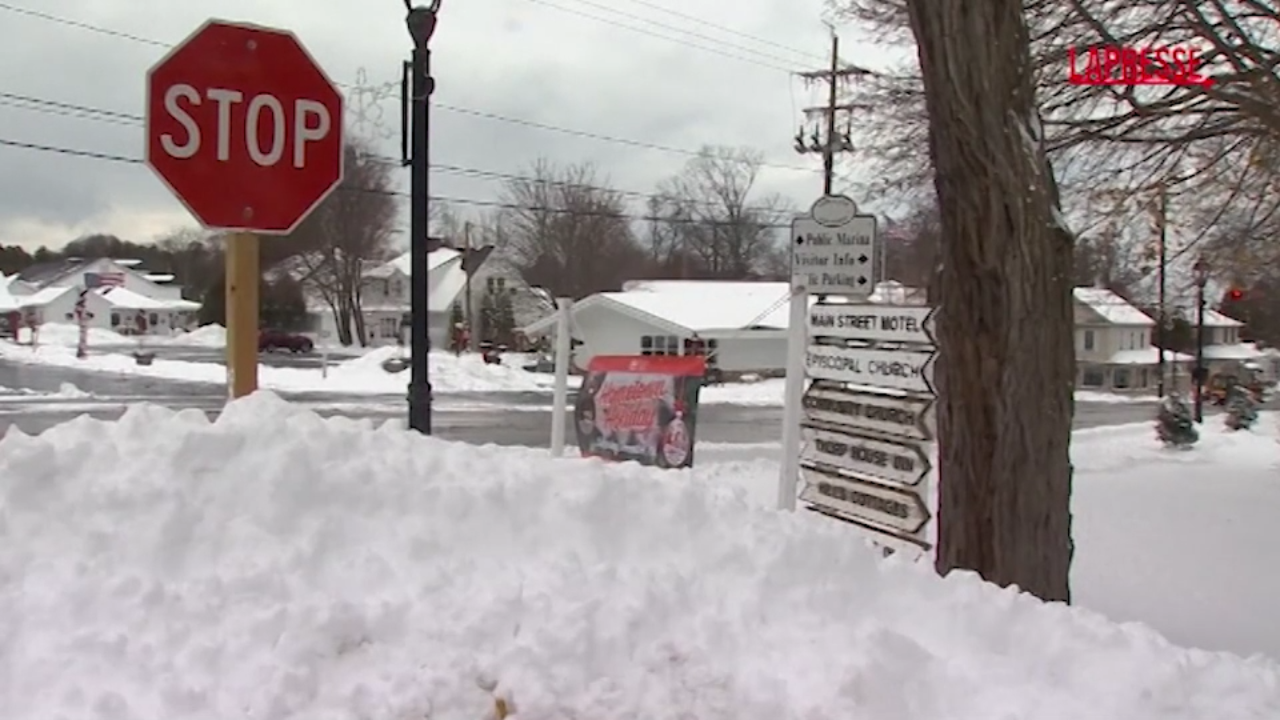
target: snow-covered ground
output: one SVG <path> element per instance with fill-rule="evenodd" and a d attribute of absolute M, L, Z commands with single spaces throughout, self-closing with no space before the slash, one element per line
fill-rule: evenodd
<path fill-rule="evenodd" d="M 157 346 L 168 345 L 190 347 L 221 348 L 226 346 L 226 331 L 221 325 L 205 325 L 188 332 L 179 332 L 172 335 L 128 336 L 103 328 L 89 328 L 88 339 L 90 346 L 136 346 L 141 341 L 142 345 Z M 47 323 L 40 326 L 37 334 L 38 344 L 68 347 L 75 347 L 79 341 L 79 326 L 67 323 Z M 18 342 L 30 344 L 32 332 L 27 328 L 21 328 L 18 333 Z"/>
<path fill-rule="evenodd" d="M 817 516 L 768 510 L 777 467 L 769 452 L 719 463 L 733 448 L 708 446 L 693 471 L 671 472 L 547 456 L 545 452 L 452 444 L 359 420 L 321 418 L 266 393 L 236 402 L 213 424 L 201 414 L 139 405 L 114 424 L 81 417 L 34 438 L 13 432 L 0 441 L 0 703 L 6 720 L 64 718 L 473 720 L 491 716 L 493 687 L 526 718 L 804 720 L 1257 720 L 1280 717 L 1280 666 L 1273 660 L 1178 649 L 1146 626 L 1105 620 L 1141 620 L 1186 644 L 1280 657 L 1275 543 L 1264 535 L 1280 499 L 1274 417 L 1255 433 L 1228 435 L 1215 428 L 1189 453 L 1158 450 L 1148 425 L 1076 434 L 1077 596 L 1085 609 L 1046 604 L 959 573 L 940 580 L 925 567 L 877 558 L 850 528 Z"/>
<path fill-rule="evenodd" d="M 379 348 L 360 357 L 334 363 L 325 373 L 318 368 L 285 368 L 262 365 L 259 369 L 259 385 L 264 389 L 291 392 L 322 392 L 364 394 L 404 394 L 409 378 L 408 371 L 388 373 L 381 367 L 384 361 L 400 354 L 398 348 Z M 139 366 L 132 356 L 117 352 L 92 352 L 86 359 L 75 358 L 75 347 L 49 343 L 35 348 L 0 342 L 0 358 L 18 362 L 74 368 L 91 371 L 221 385 L 226 382 L 226 369 L 222 364 L 156 358 L 150 366 Z M 431 380 L 437 392 L 527 392 L 550 391 L 554 378 L 548 375 L 530 373 L 510 367 L 487 365 L 476 356 L 457 357 L 448 353 L 431 353 L 430 358 Z"/>
<path fill-rule="evenodd" d="M 88 359 L 75 358 L 76 335 L 64 330 L 73 326 L 46 326 L 41 330 L 40 345 L 37 349 L 0 342 L 0 358 L 23 363 L 45 364 L 94 371 L 192 382 L 222 384 L 227 380 L 223 364 L 156 358 L 151 366 L 139 366 L 131 356 L 113 349 L 93 351 Z M 393 357 L 408 357 L 400 348 L 384 347 L 333 364 L 326 375 L 316 368 L 259 367 L 259 385 L 264 389 L 289 392 L 325 392 L 363 394 L 402 394 L 408 381 L 408 373 L 390 374 L 382 369 L 382 362 Z M 555 383 L 553 375 L 524 371 L 519 357 L 513 355 L 510 362 L 497 366 L 486 365 L 475 355 L 456 356 L 450 353 L 432 352 L 430 368 L 435 392 L 551 392 Z M 704 387 L 699 395 L 701 403 L 764 406 L 782 406 L 785 381 L 781 379 L 764 379 L 751 382 L 736 382 Z M 218 326 L 207 326 L 184 336 L 152 340 L 147 343 L 213 347 L 225 342 L 225 332 Z M 1091 391 L 1076 391 L 1077 402 L 1108 403 L 1154 402 L 1151 397 L 1118 395 Z M 91 339 L 91 344 L 110 348 L 120 340 L 137 342 L 102 330 L 118 339 L 114 343 L 106 336 Z M 578 387 L 581 377 L 569 377 L 570 387 Z M 59 327 L 46 338 L 46 328 Z"/>

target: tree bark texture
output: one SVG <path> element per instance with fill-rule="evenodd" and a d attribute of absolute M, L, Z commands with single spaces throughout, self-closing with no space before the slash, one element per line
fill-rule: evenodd
<path fill-rule="evenodd" d="M 955 568 L 972 570 L 1000 586 L 1015 585 L 1046 600 L 1069 601 L 1069 572 L 1073 549 L 1070 531 L 1071 466 L 1069 453 L 1075 369 L 1073 353 L 1072 237 L 1057 218 L 1058 193 L 1046 156 L 1035 101 L 1034 80 L 1022 0 L 907 0 L 923 75 L 930 126 L 929 138 L 942 225 L 938 361 L 940 460 L 937 570 L 944 574 Z"/>

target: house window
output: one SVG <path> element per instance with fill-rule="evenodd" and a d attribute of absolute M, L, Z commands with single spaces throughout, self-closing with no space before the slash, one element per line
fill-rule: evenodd
<path fill-rule="evenodd" d="M 111 326 L 116 327 L 120 326 L 121 322 L 121 316 L 117 313 L 111 313 Z"/>
<path fill-rule="evenodd" d="M 1113 372 L 1113 388 L 1118 389 L 1129 389 L 1131 386 L 1130 369 L 1126 368 L 1116 368 Z"/>
<path fill-rule="evenodd" d="M 1094 335 L 1094 331 L 1090 330 L 1085 330 L 1083 340 L 1084 350 L 1089 351 L 1094 350 L 1095 344 Z"/>
<path fill-rule="evenodd" d="M 399 335 L 399 324 L 396 317 L 382 317 L 379 322 L 379 329 L 381 337 L 386 338 L 397 338 Z"/>
<path fill-rule="evenodd" d="M 149 323 L 151 327 L 158 326 L 159 322 L 159 318 L 157 313 L 149 313 Z"/>
<path fill-rule="evenodd" d="M 706 340 L 695 338 L 688 338 L 683 341 L 684 349 L 684 355 L 689 356 L 705 356 L 708 368 L 715 368 L 718 364 L 718 341 L 714 339 Z"/>
<path fill-rule="evenodd" d="M 486 289 L 489 295 L 494 295 L 499 294 L 505 291 L 505 278 L 492 276 L 486 279 Z"/>
<path fill-rule="evenodd" d="M 1102 369 L 1097 367 L 1085 367 L 1082 372 L 1081 386 L 1088 388 L 1101 388 L 1105 382 L 1105 375 Z"/>
<path fill-rule="evenodd" d="M 1140 371 L 1140 378 L 1138 387 L 1145 388 L 1150 386 L 1150 371 L 1145 368 Z"/>
<path fill-rule="evenodd" d="M 670 355 L 674 356 L 680 354 L 680 346 L 679 339 L 674 336 L 662 336 L 646 335 L 641 337 L 641 355 L 646 356 L 656 356 Z"/>

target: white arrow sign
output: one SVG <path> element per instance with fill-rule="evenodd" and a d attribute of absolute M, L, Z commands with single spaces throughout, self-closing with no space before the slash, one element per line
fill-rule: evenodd
<path fill-rule="evenodd" d="M 933 394 L 933 366 L 935 355 L 934 351 L 905 349 L 887 350 L 872 348 L 849 348 L 812 344 L 807 349 L 805 358 L 806 374 L 811 378 L 876 387 L 881 387 L 913 392 Z"/>
<path fill-rule="evenodd" d="M 900 443 L 851 435 L 812 427 L 801 427 L 802 444 L 800 456 L 801 463 L 818 464 L 898 484 L 912 486 L 918 484 L 930 471 L 930 463 L 924 450 L 918 445 L 907 442 Z"/>
<path fill-rule="evenodd" d="M 868 391 L 831 388 L 816 383 L 804 394 L 802 402 L 804 422 L 819 422 L 882 433 L 886 435 L 921 440 L 930 440 L 933 436 L 933 400 L 929 398 L 888 395 Z"/>
<path fill-rule="evenodd" d="M 796 218 L 792 225 L 792 288 L 814 294 L 830 294 L 869 297 L 874 287 L 872 272 L 875 266 L 876 246 L 876 219 L 872 216 L 854 216 L 836 227 L 825 226 L 813 218 Z"/>
<path fill-rule="evenodd" d="M 859 520 L 878 525 L 909 535 L 917 533 L 926 526 L 932 516 L 918 494 L 908 490 L 891 488 L 851 478 L 846 478 L 803 467 L 802 474 L 806 485 L 799 498 L 804 502 L 823 507 Z"/>
<path fill-rule="evenodd" d="M 809 327 L 810 336 L 885 342 L 917 343 L 928 345 L 936 344 L 934 333 L 934 317 L 936 309 L 924 306 L 901 306 L 865 304 L 814 305 L 810 310 Z"/>

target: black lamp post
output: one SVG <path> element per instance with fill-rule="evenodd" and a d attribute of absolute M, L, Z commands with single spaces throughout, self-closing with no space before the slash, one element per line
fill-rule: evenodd
<path fill-rule="evenodd" d="M 434 88 L 434 80 L 430 74 L 430 53 L 428 45 L 435 29 L 441 0 L 432 0 L 429 6 L 411 6 L 411 0 L 404 0 L 407 13 L 406 24 L 414 45 L 409 69 L 411 77 L 409 92 L 410 135 L 408 145 L 411 174 L 411 300 L 410 335 L 411 373 L 408 396 L 409 427 L 425 434 L 431 434 L 432 389 L 429 379 L 429 311 L 428 256 L 430 252 L 428 232 L 429 100 Z"/>
<path fill-rule="evenodd" d="M 1205 309 L 1205 289 L 1208 279 L 1209 267 L 1203 258 L 1199 258 L 1193 267 L 1194 279 L 1197 289 L 1197 329 L 1196 352 L 1194 410 L 1196 423 L 1203 423 L 1203 395 L 1208 373 L 1204 361 L 1205 331 L 1204 321 Z"/>

